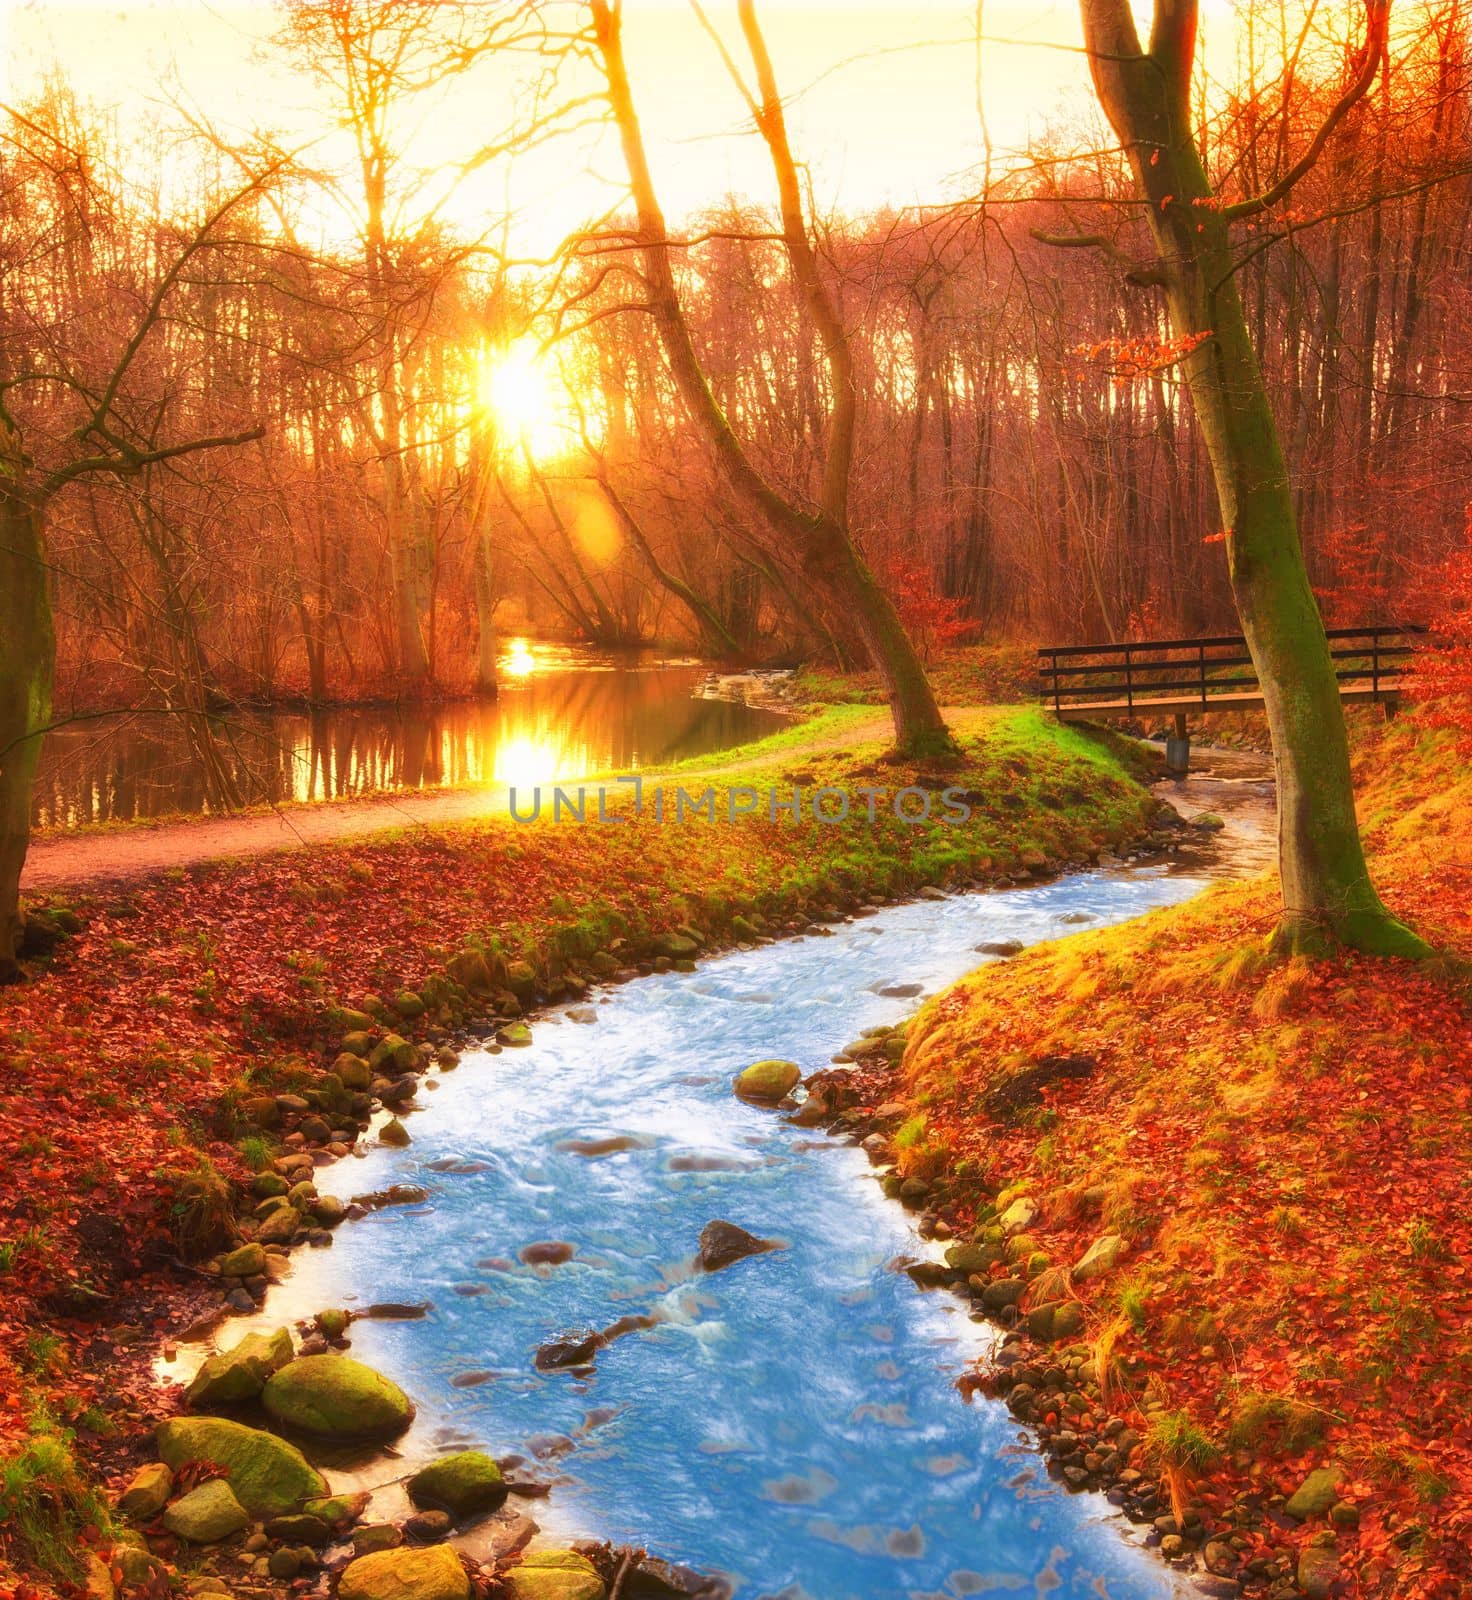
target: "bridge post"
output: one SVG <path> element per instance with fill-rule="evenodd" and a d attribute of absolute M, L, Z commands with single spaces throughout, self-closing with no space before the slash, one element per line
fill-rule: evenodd
<path fill-rule="evenodd" d="M 1165 762 L 1167 772 L 1174 776 L 1186 776 L 1189 766 L 1190 745 L 1186 714 L 1178 711 L 1174 717 L 1174 733 L 1167 738 Z"/>

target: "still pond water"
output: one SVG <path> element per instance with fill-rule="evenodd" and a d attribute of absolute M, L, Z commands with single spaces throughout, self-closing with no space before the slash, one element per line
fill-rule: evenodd
<path fill-rule="evenodd" d="M 415 706 L 345 707 L 314 712 L 233 712 L 212 721 L 213 747 L 239 804 L 322 801 L 467 784 L 530 785 L 610 770 L 633 771 L 727 748 L 770 733 L 783 722 L 775 712 L 696 694 L 708 670 L 695 663 L 512 640 L 502 658 L 500 698 Z M 218 795 L 177 717 L 127 713 L 60 728 L 45 741 L 33 802 L 33 826 L 54 827 L 219 810 Z"/>

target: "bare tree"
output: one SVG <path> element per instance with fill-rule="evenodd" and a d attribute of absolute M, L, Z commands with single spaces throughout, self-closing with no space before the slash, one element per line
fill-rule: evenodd
<path fill-rule="evenodd" d="M 831 391 L 820 499 L 812 508 L 783 495 L 756 467 L 710 387 L 685 316 L 671 260 L 671 241 L 652 178 L 623 53 L 621 0 L 591 0 L 594 38 L 606 78 L 609 103 L 618 128 L 638 218 L 637 244 L 652 313 L 683 403 L 715 453 L 732 488 L 776 539 L 799 552 L 804 574 L 850 612 L 888 691 L 898 750 L 909 755 L 944 754 L 954 748 L 922 664 L 890 598 L 864 558 L 849 524 L 849 498 L 857 408 L 853 358 L 844 321 L 812 247 L 776 79 L 752 0 L 739 0 L 739 15 L 758 84 L 756 96 L 747 96 L 758 128 L 769 151 L 780 197 L 781 236 L 791 271 L 819 339 Z"/>

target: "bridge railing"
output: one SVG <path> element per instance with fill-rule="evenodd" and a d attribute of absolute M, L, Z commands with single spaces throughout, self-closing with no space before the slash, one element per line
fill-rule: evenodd
<path fill-rule="evenodd" d="M 1038 652 L 1041 702 L 1057 712 L 1082 710 L 1094 705 L 1129 711 L 1142 702 L 1142 709 L 1211 710 L 1213 699 L 1242 698 L 1260 694 L 1260 685 L 1243 635 L 1223 635 L 1191 639 L 1136 641 L 1121 644 L 1041 647 Z M 1353 691 L 1355 698 L 1385 699 L 1397 695 L 1423 626 L 1411 624 L 1331 629 L 1326 631 L 1342 693 Z"/>

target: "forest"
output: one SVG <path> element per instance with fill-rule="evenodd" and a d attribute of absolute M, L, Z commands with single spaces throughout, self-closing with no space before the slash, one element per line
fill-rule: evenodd
<path fill-rule="evenodd" d="M 934 1600 L 1008 1589 L 1085 1596 L 1441 1600 L 1472 1592 L 1472 1093 L 1472 6 L 1460 0 L 226 0 L 17 7 L 0 120 L 0 1599 Z"/>

